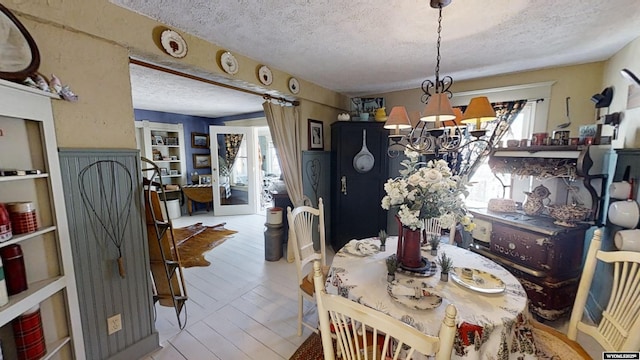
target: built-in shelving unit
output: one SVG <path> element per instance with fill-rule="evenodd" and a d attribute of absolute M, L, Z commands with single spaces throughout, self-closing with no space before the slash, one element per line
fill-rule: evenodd
<path fill-rule="evenodd" d="M 181 185 L 186 185 L 186 154 L 184 142 L 184 132 L 182 124 L 173 124 L 153 122 L 147 120 L 135 121 L 135 125 L 137 132 L 136 137 L 141 156 L 153 161 L 161 171 L 162 183 L 166 185 L 170 184 Z"/>
<path fill-rule="evenodd" d="M 29 309 L 39 305 L 47 350 L 46 358 L 85 358 L 85 352 L 70 240 L 51 104 L 52 99 L 59 99 L 55 95 L 0 79 L 0 128 L 2 132 L 0 139 L 0 165 L 3 170 L 41 170 L 39 175 L 0 176 L 0 202 L 5 203 L 24 201 L 30 202 L 35 206 L 38 230 L 25 234 L 16 234 L 10 240 L 0 243 L 0 248 L 15 244 L 19 244 L 24 255 L 28 289 L 9 297 L 9 303 L 0 308 L 0 333 L 4 358 L 16 358 L 16 347 L 10 331 L 12 321 Z"/>

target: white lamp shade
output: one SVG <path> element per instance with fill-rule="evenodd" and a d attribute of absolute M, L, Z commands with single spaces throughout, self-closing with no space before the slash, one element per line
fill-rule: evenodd
<path fill-rule="evenodd" d="M 437 93 L 430 97 L 423 112 L 423 115 L 420 120 L 427 122 L 434 122 L 451 120 L 455 119 L 456 116 L 448 98 L 447 94 L 443 93 Z"/>

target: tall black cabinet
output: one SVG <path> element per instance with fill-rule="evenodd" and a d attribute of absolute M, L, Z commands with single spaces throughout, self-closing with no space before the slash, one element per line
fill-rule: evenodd
<path fill-rule="evenodd" d="M 331 217 L 332 227 L 331 244 L 336 252 L 350 240 L 376 236 L 380 229 L 386 229 L 387 219 L 387 211 L 381 208 L 381 201 L 384 195 L 384 184 L 388 178 L 388 163 L 387 148 L 388 130 L 384 129 L 382 122 L 336 122 L 331 125 L 331 142 L 332 146 L 331 159 Z M 371 167 L 368 155 L 363 156 L 363 133 L 367 149 L 374 159 Z M 358 156 L 358 161 L 353 161 Z"/>

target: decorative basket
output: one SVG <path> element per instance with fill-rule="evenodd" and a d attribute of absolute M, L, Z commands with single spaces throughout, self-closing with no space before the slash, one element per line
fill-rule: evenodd
<path fill-rule="evenodd" d="M 591 213 L 591 209 L 586 208 L 578 205 L 548 205 L 547 208 L 551 217 L 555 219 L 554 224 L 567 227 L 575 227 L 577 222 L 585 220 L 590 213 Z"/>
<path fill-rule="evenodd" d="M 488 205 L 488 210 L 496 212 L 502 212 L 511 213 L 516 211 L 516 204 L 514 200 L 510 199 L 495 198 L 489 200 Z"/>

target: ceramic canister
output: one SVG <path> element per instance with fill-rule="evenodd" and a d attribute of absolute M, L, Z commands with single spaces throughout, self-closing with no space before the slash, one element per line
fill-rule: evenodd
<path fill-rule="evenodd" d="M 19 293 L 28 289 L 28 285 L 27 281 L 26 272 L 23 255 L 20 245 L 16 244 L 13 244 L 0 249 L 0 256 L 4 265 L 4 270 L 7 288 L 9 295 L 14 295 Z"/>
<path fill-rule="evenodd" d="M 6 241 L 12 238 L 12 232 L 10 218 L 8 210 L 6 208 L 5 204 L 0 203 L 0 242 Z"/>
<path fill-rule="evenodd" d="M 275 225 L 282 224 L 283 220 L 283 209 L 279 207 L 273 207 L 267 209 L 267 223 L 273 225 Z"/>
<path fill-rule="evenodd" d="M 4 271 L 2 264 L 2 262 L 0 259 L 0 307 L 6 305 L 9 301 L 5 278 Z M 1 360 L 1 355 L 0 358 Z"/>
<path fill-rule="evenodd" d="M 14 234 L 21 234 L 33 232 L 37 230 L 38 226 L 36 215 L 36 210 L 34 204 L 31 202 L 15 202 L 6 204 L 10 216 L 12 229 Z"/>
<path fill-rule="evenodd" d="M 12 324 L 18 357 L 21 360 L 33 360 L 42 358 L 47 353 L 39 305 L 37 305 L 15 319 Z"/>

